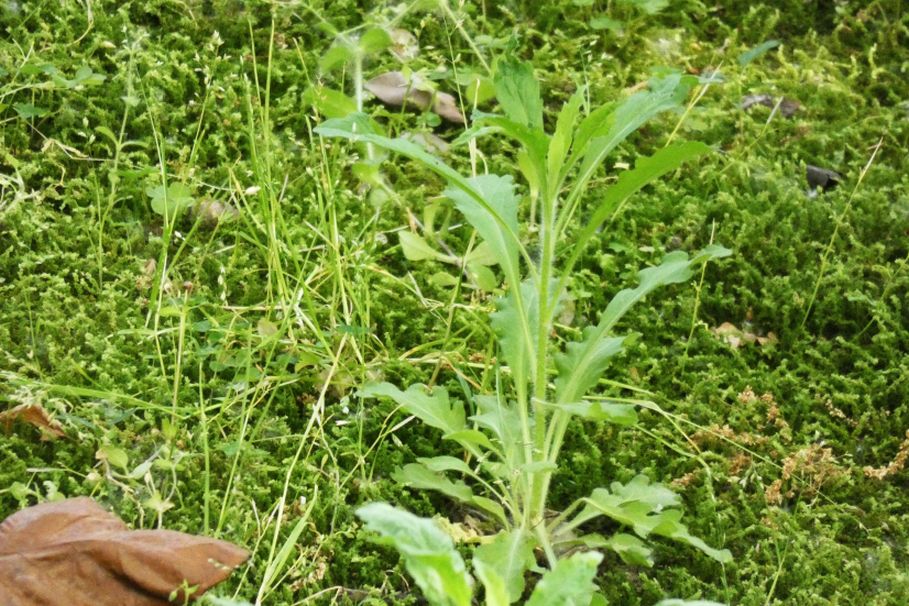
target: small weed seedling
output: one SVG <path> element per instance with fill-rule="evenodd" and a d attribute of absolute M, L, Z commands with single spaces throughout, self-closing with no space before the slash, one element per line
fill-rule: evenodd
<path fill-rule="evenodd" d="M 495 93 L 504 115 L 479 114 L 464 139 L 495 130 L 515 139 L 522 145 L 517 163 L 536 203 L 534 252 L 524 240 L 518 218 L 519 197 L 511 177 L 488 174 L 467 178 L 412 142 L 381 136 L 362 113 L 327 121 L 315 130 L 321 135 L 370 144 L 411 158 L 448 181 L 445 193 L 495 254 L 504 276 L 504 292 L 491 319 L 499 340 L 500 358 L 495 393 L 474 395 L 470 418 L 463 402 L 450 398 L 445 389 L 413 385 L 404 390 L 385 382 L 363 387 L 362 397 L 387 397 L 464 448 L 469 457 L 437 456 L 406 465 L 395 474 L 396 479 L 411 487 L 434 490 L 481 510 L 497 520 L 503 530 L 473 553 L 473 569 L 484 587 L 486 604 L 507 605 L 522 598 L 526 570 L 537 570 L 534 550 L 544 552 L 548 569 L 536 586 L 527 604 L 591 603 L 596 591 L 593 580 L 602 555 L 590 549 L 611 549 L 628 563 L 652 565 L 651 551 L 643 540 L 654 534 L 694 546 L 721 563 L 731 560 L 729 551 L 714 549 L 690 534 L 681 520 L 678 495 L 640 475 L 626 484 L 616 482 L 578 500 L 554 518 L 546 514 L 549 490 L 569 423 L 576 417 L 627 426 L 636 423 L 636 400 L 585 400 L 615 356 L 621 353 L 632 337 L 612 334 L 619 320 L 636 303 L 659 286 L 687 281 L 700 263 L 730 254 L 726 249 L 713 245 L 691 257 L 680 250 L 667 255 L 659 265 L 640 271 L 638 286 L 620 291 L 578 340 L 562 345 L 553 327 L 581 254 L 600 229 L 620 213 L 629 197 L 647 184 L 709 150 L 703 143 L 684 142 L 667 146 L 620 175 L 576 232 L 571 225 L 585 210 L 581 205 L 589 182 L 604 158 L 647 120 L 661 112 L 678 107 L 690 89 L 690 80 L 674 74 L 655 79 L 646 90 L 581 116 L 584 91 L 578 91 L 561 110 L 552 134 L 544 132 L 541 94 L 530 64 L 506 58 L 496 65 Z M 358 515 L 404 555 L 405 565 L 432 604 L 470 605 L 473 580 L 449 539 L 429 522 L 382 503 L 361 508 Z M 634 531 L 606 537 L 578 532 L 584 524 L 603 515 Z"/>

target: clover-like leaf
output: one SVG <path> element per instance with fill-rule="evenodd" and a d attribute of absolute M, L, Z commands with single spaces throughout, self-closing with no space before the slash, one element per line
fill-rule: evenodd
<path fill-rule="evenodd" d="M 166 187 L 162 185 L 147 188 L 146 193 L 151 199 L 151 207 L 154 212 L 162 216 L 166 217 L 171 221 L 181 212 L 189 208 L 193 205 L 194 201 L 190 188 L 183 183 L 173 182 Z"/>

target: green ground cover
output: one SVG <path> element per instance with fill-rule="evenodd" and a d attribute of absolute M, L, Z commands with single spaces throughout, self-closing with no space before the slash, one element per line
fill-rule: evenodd
<path fill-rule="evenodd" d="M 623 330 L 642 335 L 611 368 L 600 393 L 649 398 L 664 412 L 643 409 L 635 426 L 585 422 L 569 429 L 550 498 L 556 509 L 615 480 L 627 483 L 640 472 L 680 493 L 691 534 L 732 552 L 734 561 L 723 565 L 688 547 L 654 538 L 654 567 L 630 565 L 610 551 L 600 565 L 597 583 L 610 604 L 650 606 L 669 596 L 745 605 L 909 604 L 907 473 L 909 414 L 909 17 L 900 1 L 779 2 L 615 1 L 417 3 L 178 1 L 65 3 L 0 0 L 0 408 L 39 403 L 62 424 L 66 437 L 49 441 L 22 425 L 0 438 L 0 518 L 40 500 L 90 494 L 136 527 L 164 527 L 229 539 L 254 553 L 218 594 L 261 603 L 418 603 L 421 597 L 391 548 L 377 545 L 353 512 L 368 501 L 387 501 L 423 516 L 445 516 L 463 549 L 487 529 L 479 512 L 392 481 L 394 470 L 421 457 L 459 453 L 386 400 L 357 397 L 357 387 L 376 380 L 446 386 L 453 395 L 494 389 L 496 347 L 488 317 L 501 276 L 495 266 L 461 272 L 457 263 L 415 259 L 414 235 L 456 255 L 474 244 L 472 232 L 441 194 L 445 183 L 413 162 L 389 155 L 378 170 L 386 187 L 366 187 L 377 171 L 354 161 L 378 151 L 313 134 L 320 121 L 363 107 L 391 135 L 432 133 L 452 143 L 465 127 L 357 96 L 358 80 L 401 68 L 403 61 L 385 49 L 326 65 L 329 49 L 363 24 L 407 30 L 420 47 L 404 65 L 457 98 L 468 116 L 472 82 L 488 88 L 491 65 L 508 53 L 532 61 L 543 92 L 547 126 L 578 87 L 587 85 L 591 108 L 641 89 L 651 75 L 677 71 L 700 78 L 683 108 L 656 117 L 619 147 L 584 196 L 592 205 L 621 173 L 671 140 L 702 141 L 715 150 L 638 194 L 581 258 L 559 329 L 568 336 L 669 251 L 695 252 L 716 241 L 734 251 L 685 282 L 657 290 L 622 320 Z M 516 174 L 516 146 L 497 135 L 452 148 L 444 159 L 460 170 Z M 840 172 L 838 187 L 809 193 L 807 164 Z M 170 202 L 194 207 L 172 217 L 157 211 Z M 770 106 L 748 103 L 748 96 L 763 94 Z"/>

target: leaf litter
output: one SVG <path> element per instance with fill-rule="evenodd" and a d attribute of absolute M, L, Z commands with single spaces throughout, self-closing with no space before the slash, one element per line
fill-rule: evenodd
<path fill-rule="evenodd" d="M 248 552 L 228 542 L 169 530 L 129 530 L 124 522 L 87 496 L 36 505 L 14 513 L 0 524 L 0 590 L 4 606 L 69 606 L 73 604 L 91 604 L 95 606 L 161 606 L 197 598 L 223 580 L 249 557 Z"/>

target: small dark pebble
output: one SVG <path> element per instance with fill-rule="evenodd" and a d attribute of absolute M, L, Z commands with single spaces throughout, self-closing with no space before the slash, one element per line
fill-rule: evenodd
<path fill-rule="evenodd" d="M 810 188 L 815 189 L 820 188 L 826 191 L 834 188 L 841 182 L 842 176 L 837 172 L 827 169 L 811 165 L 806 165 L 806 178 Z"/>

